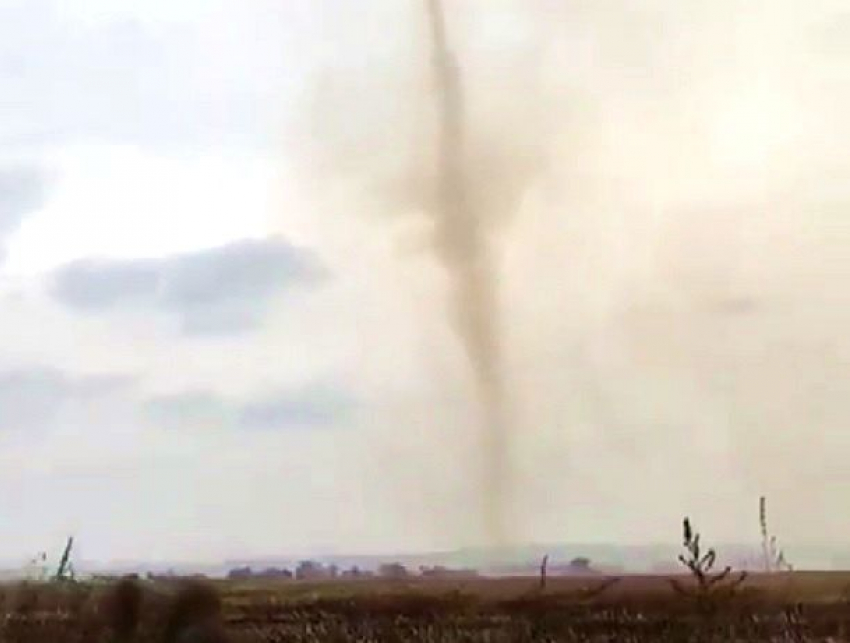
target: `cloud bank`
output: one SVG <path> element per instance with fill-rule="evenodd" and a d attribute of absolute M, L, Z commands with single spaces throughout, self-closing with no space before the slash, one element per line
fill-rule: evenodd
<path fill-rule="evenodd" d="M 255 394 L 251 399 L 239 400 L 210 391 L 199 390 L 154 397 L 146 401 L 143 408 L 146 416 L 152 421 L 168 427 L 187 427 L 228 428 L 238 430 L 277 430 L 331 427 L 343 425 L 353 409 L 352 397 L 340 387 L 314 384 L 295 389 Z"/>
<path fill-rule="evenodd" d="M 189 335 L 228 334 L 244 332 L 258 327 L 275 298 L 298 288 L 311 288 L 327 279 L 327 271 L 315 254 L 279 239 L 237 241 L 221 247 L 157 259 L 81 259 L 58 269 L 53 277 L 49 292 L 59 302 L 76 310 L 89 313 L 101 313 L 117 309 L 138 309 L 163 312 L 178 317 L 182 332 Z"/>

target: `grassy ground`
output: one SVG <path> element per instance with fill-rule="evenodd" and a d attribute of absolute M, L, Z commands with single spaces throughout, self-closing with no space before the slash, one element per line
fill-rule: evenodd
<path fill-rule="evenodd" d="M 344 581 L 303 582 L 258 580 L 236 581 L 220 581 L 216 583 L 224 595 L 233 598 L 273 594 L 282 600 L 296 600 L 304 598 L 330 598 L 372 596 L 389 593 L 442 594 L 457 591 L 483 599 L 508 599 L 530 591 L 537 591 L 539 586 L 538 578 L 528 577 L 448 579 L 413 579 L 394 581 L 375 579 Z M 850 600 L 850 571 L 844 572 L 799 572 L 749 575 L 742 588 L 762 592 L 776 599 L 801 600 L 809 602 Z M 604 592 L 606 597 L 628 598 L 637 596 L 666 598 L 671 595 L 671 578 L 687 583 L 689 575 L 627 575 L 620 578 Z M 561 594 L 596 588 L 602 582 L 594 577 L 568 577 L 550 577 L 547 581 L 547 593 Z"/>
<path fill-rule="evenodd" d="M 750 577 L 733 596 L 721 593 L 706 602 L 675 592 L 666 576 L 627 576 L 600 592 L 599 579 L 551 578 L 543 592 L 534 578 L 319 582 L 219 581 L 207 586 L 183 587 L 170 583 L 112 586 L 77 585 L 59 586 L 7 586 L 0 591 L 0 642 L 51 643 L 118 641 L 146 643 L 187 641 L 282 642 L 506 641 L 850 641 L 850 573 L 801 573 Z"/>

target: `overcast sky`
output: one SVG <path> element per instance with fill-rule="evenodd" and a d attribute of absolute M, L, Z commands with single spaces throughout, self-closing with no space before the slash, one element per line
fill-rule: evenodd
<path fill-rule="evenodd" d="M 272 0 L 0 0 L 0 519 L 4 525 L 0 559 L 22 560 L 75 534 L 84 558 L 205 559 L 308 551 L 390 551 L 451 547 L 479 541 L 477 408 L 470 372 L 450 322 L 444 274 L 428 249 L 428 228 L 399 190 L 420 148 L 419 112 L 429 99 L 430 55 L 422 9 L 417 2 Z M 850 148 L 850 14 L 844 0 L 648 0 L 447 0 L 449 29 L 466 75 L 468 98 L 481 137 L 480 164 L 496 195 L 514 176 L 497 163 L 523 153 L 538 161 L 522 185 L 521 199 L 494 231 L 512 421 L 514 539 L 540 541 L 674 542 L 685 512 L 713 539 L 756 540 L 758 495 L 768 495 L 775 529 L 785 543 L 850 541 L 845 505 L 850 481 L 850 353 L 847 275 Z"/>

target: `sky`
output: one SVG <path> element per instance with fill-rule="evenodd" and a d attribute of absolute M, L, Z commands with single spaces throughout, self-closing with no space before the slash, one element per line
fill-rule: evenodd
<path fill-rule="evenodd" d="M 426 183 L 431 61 L 424 7 L 415 2 L 271 0 L 0 0 L 0 516 L 4 525 L 0 560 L 24 560 L 74 534 L 84 558 L 202 561 L 299 552 L 375 552 L 444 549 L 480 542 L 481 435 L 471 370 L 453 321 L 446 274 L 432 250 L 430 223 L 417 208 Z M 446 3 L 448 34 L 462 69 L 475 139 L 471 154 L 492 215 L 487 221 L 511 423 L 509 519 L 516 542 L 675 542 L 685 513 L 713 540 L 756 541 L 758 495 L 768 496 L 774 530 L 792 557 L 793 543 L 847 543 L 850 524 L 841 510 L 850 489 L 850 354 L 847 264 L 850 200 L 850 14 L 844 0 L 647 0 L 452 0 Z"/>

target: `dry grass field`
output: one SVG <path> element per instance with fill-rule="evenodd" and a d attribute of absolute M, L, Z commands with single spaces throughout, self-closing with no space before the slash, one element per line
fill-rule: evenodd
<path fill-rule="evenodd" d="M 544 591 L 535 578 L 384 581 L 380 580 L 308 582 L 293 581 L 213 581 L 207 584 L 172 582 L 121 582 L 110 586 L 79 583 L 5 586 L 0 594 L 3 615 L 0 642 L 35 643 L 106 642 L 290 642 L 517 641 L 850 641 L 850 573 L 797 572 L 749 577 L 734 593 L 717 592 L 706 601 L 674 589 L 666 576 L 627 576 L 603 587 L 601 580 L 584 578 L 550 578 Z M 682 577 L 679 582 L 689 590 L 688 578 Z"/>

